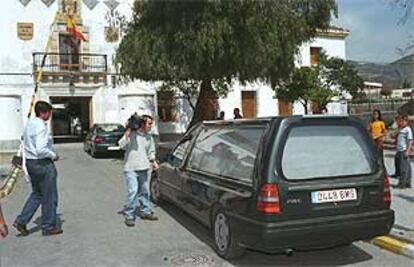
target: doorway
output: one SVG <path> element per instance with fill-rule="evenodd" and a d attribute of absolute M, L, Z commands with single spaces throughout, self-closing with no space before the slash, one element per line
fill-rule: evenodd
<path fill-rule="evenodd" d="M 243 118 L 255 118 L 256 116 L 256 91 L 242 91 L 242 112 Z"/>
<path fill-rule="evenodd" d="M 50 97 L 50 101 L 53 107 L 52 116 L 52 132 L 54 137 L 63 137 L 79 139 L 79 142 L 83 137 L 84 133 L 90 128 L 92 120 L 91 116 L 90 107 L 92 97 Z"/>
<path fill-rule="evenodd" d="M 278 106 L 279 116 L 291 116 L 292 114 L 292 104 L 288 102 L 280 100 L 278 100 Z"/>
<path fill-rule="evenodd" d="M 80 54 L 79 56 L 80 46 L 80 40 L 75 39 L 74 40 L 70 34 L 60 34 L 59 37 L 59 52 L 60 68 L 66 70 L 79 70 L 79 60 Z"/>

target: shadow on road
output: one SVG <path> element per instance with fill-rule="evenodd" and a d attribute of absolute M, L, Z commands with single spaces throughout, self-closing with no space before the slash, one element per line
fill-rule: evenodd
<path fill-rule="evenodd" d="M 269 254 L 251 250 L 247 250 L 243 257 L 229 262 L 235 266 L 319 266 L 338 266 L 349 265 L 370 260 L 374 258 L 367 252 L 355 245 L 349 245 L 330 249 L 293 253 L 293 256 L 287 256 L 284 254 Z M 214 243 L 213 238 L 209 229 L 191 217 L 186 213 L 172 204 L 168 203 L 163 203 L 160 207 L 175 220 L 201 241 L 214 249 Z"/>

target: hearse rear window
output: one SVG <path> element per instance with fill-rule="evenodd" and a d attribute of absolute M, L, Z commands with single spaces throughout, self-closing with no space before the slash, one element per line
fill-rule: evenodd
<path fill-rule="evenodd" d="M 252 173 L 254 168 L 254 164 L 259 143 L 264 130 L 263 126 L 247 126 L 243 127 L 234 127 L 215 128 L 217 127 L 206 128 L 201 131 L 196 141 L 189 160 L 189 166 L 193 169 L 248 182 L 252 182 Z"/>
<path fill-rule="evenodd" d="M 366 141 L 366 135 L 363 134 L 360 129 L 350 125 L 331 125 L 309 126 L 311 125 L 294 127 L 289 131 L 287 140 L 283 150 L 282 163 L 282 172 L 286 179 L 293 180 L 317 178 L 325 178 L 343 176 L 370 174 L 374 171 L 374 156 Z"/>

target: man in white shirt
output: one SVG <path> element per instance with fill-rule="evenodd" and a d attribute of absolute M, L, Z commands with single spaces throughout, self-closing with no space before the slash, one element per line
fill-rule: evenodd
<path fill-rule="evenodd" d="M 153 121 L 152 117 L 148 115 L 143 115 L 139 120 L 139 122 L 135 123 L 136 118 L 131 118 L 128 128 L 119 142 L 120 147 L 126 150 L 125 153 L 124 166 L 123 170 L 127 186 L 127 193 L 126 202 L 124 206 L 125 224 L 130 227 L 135 226 L 135 210 L 137 205 L 136 201 L 138 197 L 140 204 L 140 215 L 141 219 L 150 220 L 158 220 L 158 218 L 152 213 L 147 186 L 148 180 L 148 173 L 150 169 L 157 170 L 159 167 L 155 159 L 155 147 L 153 139 L 150 133 Z"/>
<path fill-rule="evenodd" d="M 42 226 L 42 234 L 46 236 L 60 234 L 64 231 L 57 226 L 57 217 L 56 212 L 58 200 L 57 181 L 57 172 L 54 163 L 60 157 L 55 153 L 51 136 L 49 135 L 47 122 L 51 116 L 52 106 L 48 103 L 44 101 L 37 101 L 35 108 L 36 118 L 29 120 L 24 131 L 23 139 L 24 153 L 26 160 L 26 167 L 31 180 L 32 192 L 26 202 L 21 213 L 16 219 L 13 225 L 23 236 L 30 234 L 26 227 L 41 204 L 42 206 Z"/>

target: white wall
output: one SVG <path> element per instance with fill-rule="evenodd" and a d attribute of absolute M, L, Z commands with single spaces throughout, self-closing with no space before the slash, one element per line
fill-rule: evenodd
<path fill-rule="evenodd" d="M 187 129 L 193 115 L 193 111 L 188 102 L 184 97 L 178 96 L 177 98 L 176 96 L 175 118 L 175 122 L 163 122 L 159 121 L 158 126 L 159 131 L 160 133 L 171 134 L 180 134 L 185 133 Z"/>
<path fill-rule="evenodd" d="M 330 57 L 337 57 L 342 59 L 346 59 L 346 51 L 345 46 L 346 44 L 345 39 L 336 37 L 329 37 L 326 36 L 322 37 L 317 37 L 310 41 L 303 44 L 300 49 L 300 54 L 297 56 L 296 63 L 299 66 L 310 66 L 310 47 L 321 47 L 326 54 Z M 327 108 L 329 113 L 336 114 L 347 114 L 346 110 L 341 103 L 330 103 Z M 292 113 L 295 115 L 304 114 L 305 112 L 303 105 L 297 101 L 293 105 Z M 312 111 L 311 105 L 309 103 L 308 108 L 308 112 L 311 113 Z"/>
<path fill-rule="evenodd" d="M 118 123 L 124 124 L 135 111 L 139 115 L 150 115 L 154 118 L 157 118 L 157 114 L 156 89 L 160 84 L 156 82 L 152 83 L 141 81 L 135 81 L 127 84 L 120 85 L 116 87 L 118 106 Z M 158 128 L 159 126 L 157 120 L 154 121 L 152 133 L 158 135 L 159 133 Z"/>
<path fill-rule="evenodd" d="M 0 10 L 0 73 L 11 72 L 21 72 L 32 73 L 32 52 L 43 52 L 50 32 L 50 25 L 58 8 L 58 0 L 55 1 L 49 8 L 39 0 L 33 0 L 25 7 L 17 0 L 5 0 L 8 4 L 4 4 Z M 89 10 L 81 0 L 81 15 L 83 20 L 83 24 L 89 28 L 89 52 L 94 53 L 108 54 L 109 71 L 114 71 L 112 64 L 112 57 L 116 48 L 119 43 L 109 43 L 104 40 L 104 28 L 107 24 L 105 16 L 109 9 L 101 0 L 93 10 Z M 23 41 L 17 38 L 17 22 L 30 22 L 34 24 L 33 39 L 29 41 Z M 133 0 L 123 0 L 115 10 L 129 18 L 132 16 L 132 6 Z"/>
<path fill-rule="evenodd" d="M 259 82 L 247 83 L 244 85 L 237 81 L 233 81 L 232 89 L 227 96 L 219 99 L 219 112 L 224 110 L 225 114 L 225 119 L 233 119 L 233 109 L 238 107 L 241 111 L 242 116 L 243 115 L 241 95 L 242 91 L 256 91 L 256 117 L 276 116 L 278 113 L 277 99 L 274 98 L 275 94 L 273 90 L 267 84 Z"/>
<path fill-rule="evenodd" d="M 219 111 L 225 111 L 225 119 L 233 119 L 233 108 L 240 108 L 242 115 L 243 113 L 241 99 L 241 92 L 244 90 L 253 90 L 257 92 L 256 98 L 257 104 L 257 117 L 274 116 L 278 115 L 278 102 L 275 98 L 275 92 L 266 84 L 257 82 L 253 83 L 247 83 L 246 85 L 242 85 L 237 81 L 235 81 L 232 87 L 232 89 L 226 97 L 219 99 Z M 324 37 L 317 37 L 313 40 L 303 44 L 300 48 L 300 53 L 297 57 L 296 62 L 297 66 L 310 66 L 310 47 L 321 47 L 329 57 L 337 57 L 345 59 L 345 40 L 340 38 Z M 294 102 L 292 114 L 304 114 L 304 106 L 298 102 Z M 342 106 L 332 106 L 332 110 L 336 112 L 339 110 L 344 110 Z M 309 104 L 308 111 L 311 111 L 311 107 Z"/>
<path fill-rule="evenodd" d="M 312 41 L 304 43 L 300 48 L 300 52 L 296 60 L 296 64 L 299 66 L 310 66 L 310 47 L 321 47 L 325 51 L 328 56 L 333 57 L 338 57 L 342 59 L 346 59 L 345 48 L 346 43 L 344 39 L 340 38 L 326 37 L 315 37 Z"/>

